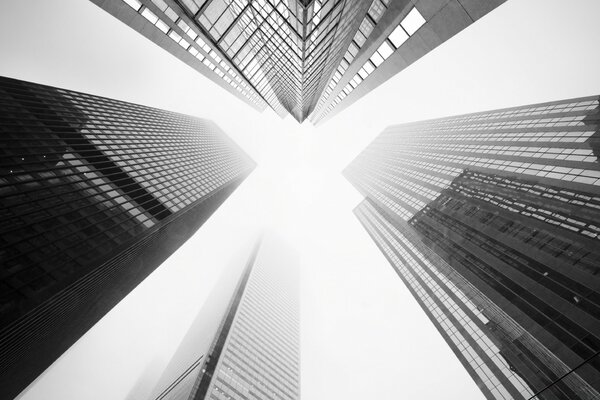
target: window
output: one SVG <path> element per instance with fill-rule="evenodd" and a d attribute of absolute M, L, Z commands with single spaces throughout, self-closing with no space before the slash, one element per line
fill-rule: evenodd
<path fill-rule="evenodd" d="M 393 52 L 393 50 L 389 44 L 388 45 L 387 41 L 384 41 L 378 49 L 378 53 L 382 56 L 384 60 L 388 58 Z"/>
<path fill-rule="evenodd" d="M 378 67 L 384 60 L 378 52 L 376 52 L 371 56 L 370 61 L 376 66 L 374 67 Z"/>
<path fill-rule="evenodd" d="M 144 16 L 147 20 L 153 24 L 154 24 L 158 21 L 158 17 L 148 9 L 146 7 L 142 12 L 142 16 Z"/>
<path fill-rule="evenodd" d="M 426 22 L 422 15 L 416 8 L 413 8 L 401 23 L 401 26 L 407 31 L 408 35 L 412 35 Z"/>
<path fill-rule="evenodd" d="M 377 23 L 385 11 L 386 8 L 384 4 L 379 0 L 374 0 L 368 12 L 369 16 Z"/>
<path fill-rule="evenodd" d="M 199 8 L 193 1 L 189 0 L 182 0 L 182 1 L 185 5 L 192 13 L 192 14 L 196 14 L 199 10 Z"/>
<path fill-rule="evenodd" d="M 389 39 L 396 48 L 399 48 L 409 37 L 408 35 L 400 25 L 398 26 L 397 26 L 395 30 L 390 34 Z"/>
<path fill-rule="evenodd" d="M 163 22 L 163 21 L 159 19 L 156 24 L 156 28 L 157 26 L 162 32 L 166 34 L 169 30 L 169 26 Z"/>
<path fill-rule="evenodd" d="M 160 10 L 164 12 L 167 7 L 168 7 L 164 0 L 152 0 L 152 1 Z M 136 1 L 138 0 L 134 0 Z"/>
<path fill-rule="evenodd" d="M 124 0 L 125 2 L 126 3 L 135 10 L 138 11 L 140 8 L 142 4 L 137 0 Z"/>

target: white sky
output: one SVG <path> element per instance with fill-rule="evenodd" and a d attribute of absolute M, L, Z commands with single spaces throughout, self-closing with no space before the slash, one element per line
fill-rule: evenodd
<path fill-rule="evenodd" d="M 77 0 L 0 0 L 0 75 L 22 79 L 186 113 L 214 120 L 258 162 L 259 166 L 196 235 L 91 330 L 32 385 L 22 400 L 124 399 L 133 388 L 141 395 L 147 382 L 152 382 L 181 339 L 222 269 L 245 260 L 259 227 L 266 224 L 302 256 L 302 395 L 304 399 L 435 399 L 440 398 L 471 400 L 484 398 L 350 211 L 362 199 L 339 173 L 386 125 L 417 120 L 600 93 L 599 23 L 600 0 L 512 0 L 453 38 L 319 128 L 297 124 L 291 117 L 281 120 L 271 110 L 260 114 L 88 1 Z"/>

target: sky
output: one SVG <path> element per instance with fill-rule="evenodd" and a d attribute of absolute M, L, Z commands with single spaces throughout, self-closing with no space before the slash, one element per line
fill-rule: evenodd
<path fill-rule="evenodd" d="M 362 198 L 340 174 L 344 167 L 387 125 L 526 104 L 600 94 L 599 0 L 511 0 L 454 37 L 317 129 L 307 121 L 301 125 L 291 118 L 281 119 L 269 110 L 259 113 L 88 1 L 74 0 L 0 0 L 0 75 L 36 82 L 171 110 L 213 120 L 258 163 L 258 167 L 187 243 L 183 246 L 73 346 L 22 394 L 21 400 L 80 400 L 142 398 L 167 362 L 222 273 L 244 261 L 259 231 L 264 227 L 293 248 L 302 267 L 301 294 L 302 398 L 307 399 L 437 399 L 442 391 L 447 399 L 480 400 L 483 396 L 351 212 Z"/>

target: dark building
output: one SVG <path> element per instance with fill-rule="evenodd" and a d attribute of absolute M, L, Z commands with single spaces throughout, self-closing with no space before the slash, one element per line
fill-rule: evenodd
<path fill-rule="evenodd" d="M 155 400 L 232 400 L 296 400 L 300 398 L 299 323 L 299 287 L 298 270 L 290 256 L 279 242 L 271 237 L 262 240 L 255 246 L 243 270 L 234 276 L 239 277 L 235 289 L 230 282 L 222 282 L 201 311 L 166 370 L 167 377 L 177 370 L 176 378 L 170 378 L 170 384 L 157 396 Z M 215 325 L 214 310 L 223 308 L 223 303 L 228 305 L 222 310 L 219 322 Z M 228 302 L 223 301 L 224 293 L 229 296 Z M 206 340 L 209 336 L 213 338 L 210 342 Z"/>
<path fill-rule="evenodd" d="M 283 118 L 289 113 L 301 123 L 310 115 L 313 122 L 317 123 L 351 104 L 398 72 L 501 4 L 506 0 L 374 0 L 370 1 L 350 0 L 231 1 L 221 0 L 90 0 L 220 85 L 260 110 L 269 106 Z"/>
<path fill-rule="evenodd" d="M 253 161 L 212 122 L 188 116 L 115 100 L 7 78 L 0 78 L 0 236 L 1 293 L 0 302 L 0 398 L 13 398 L 60 356 L 69 347 L 193 234 L 255 167 Z"/>
<path fill-rule="evenodd" d="M 345 175 L 367 198 L 354 210 L 360 220 L 485 395 L 490 399 L 600 399 L 600 167 L 595 139 L 600 131 L 599 100 L 597 96 L 453 117 L 389 127 L 346 169 Z"/>

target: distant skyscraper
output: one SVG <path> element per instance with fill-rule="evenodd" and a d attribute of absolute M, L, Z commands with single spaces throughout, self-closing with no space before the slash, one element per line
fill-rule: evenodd
<path fill-rule="evenodd" d="M 0 306 L 0 398 L 13 398 L 31 382 L 193 234 L 255 167 L 253 161 L 212 122 L 188 116 L 115 100 L 1 77 L 0 82 L 0 242 L 1 287 Z"/>
<path fill-rule="evenodd" d="M 219 293 L 230 293 L 229 304 L 223 313 L 218 328 L 214 328 L 214 318 L 205 315 L 216 307 L 222 307 L 222 298 L 216 304 L 213 297 L 204 308 L 169 365 L 166 372 L 177 369 L 179 374 L 155 400 L 251 400 L 296 400 L 300 398 L 299 319 L 299 286 L 298 271 L 293 260 L 277 242 L 271 238 L 264 240 L 256 246 L 243 271 L 234 291 L 221 284 Z M 215 338 L 210 346 L 206 339 L 207 334 Z M 181 359 L 188 359 L 187 364 L 182 364 Z"/>
<path fill-rule="evenodd" d="M 260 111 L 269 106 L 283 118 L 290 112 L 300 123 L 312 114 L 311 120 L 316 123 L 349 105 L 431 50 L 504 2 L 506 0 L 371 0 L 289 0 L 250 1 L 244 0 L 90 0 Z"/>
<path fill-rule="evenodd" d="M 600 164 L 597 160 L 600 128 L 599 96 L 452 117 L 389 127 L 351 163 L 344 174 L 366 198 L 355 210 L 356 215 L 488 399 L 599 399 L 600 394 Z"/>

